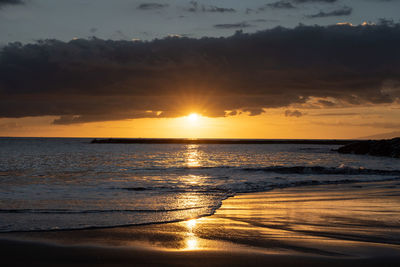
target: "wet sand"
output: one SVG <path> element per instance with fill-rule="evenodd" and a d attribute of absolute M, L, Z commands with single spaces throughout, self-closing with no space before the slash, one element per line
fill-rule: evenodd
<path fill-rule="evenodd" d="M 245 266 L 275 265 L 280 266 L 397 266 L 400 259 L 400 181 L 382 182 L 384 183 L 316 186 L 280 189 L 267 192 L 237 195 L 224 201 L 220 209 L 212 216 L 175 223 L 88 230 L 60 231 L 20 233 L 0 233 L 0 247 L 5 266 L 85 266 L 220 266 L 224 265 Z"/>

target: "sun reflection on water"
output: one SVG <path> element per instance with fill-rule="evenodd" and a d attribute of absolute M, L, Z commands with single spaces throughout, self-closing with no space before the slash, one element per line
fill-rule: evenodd
<path fill-rule="evenodd" d="M 186 162 L 189 168 L 190 167 L 199 167 L 200 165 L 198 147 L 199 149 L 199 145 L 195 144 L 192 144 L 187 146 Z"/>
<path fill-rule="evenodd" d="M 197 221 L 196 219 L 192 219 L 184 222 L 187 232 L 185 235 L 185 246 L 184 250 L 196 250 L 200 249 L 198 237 L 195 235 L 194 230 L 196 226 Z M 185 159 L 186 163 L 189 168 L 195 168 L 201 166 L 200 160 L 199 145 L 195 144 L 191 144 L 186 146 L 186 152 Z M 201 199 L 197 194 L 193 194 L 189 197 L 184 200 L 186 205 L 194 206 L 201 206 Z M 197 175 L 189 175 L 181 178 L 181 179 L 186 180 L 187 183 L 192 184 L 197 184 L 201 183 L 201 177 Z"/>

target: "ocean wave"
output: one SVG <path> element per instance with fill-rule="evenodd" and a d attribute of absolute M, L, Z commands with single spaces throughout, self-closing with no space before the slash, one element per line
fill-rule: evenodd
<path fill-rule="evenodd" d="M 332 175 L 388 175 L 393 176 L 400 175 L 400 170 L 391 170 L 369 169 L 364 168 L 344 167 L 333 167 L 311 166 L 294 166 L 290 167 L 282 166 L 270 166 L 272 167 L 252 168 L 243 168 L 244 171 L 255 171 L 270 172 L 282 174 L 309 174 Z"/>
<path fill-rule="evenodd" d="M 105 210 L 78 210 L 56 209 L 0 209 L 0 213 L 22 213 L 43 214 L 80 214 L 103 213 L 150 213 L 173 212 L 182 211 L 195 210 L 204 209 L 215 208 L 215 206 L 206 206 L 202 207 L 200 206 L 198 207 L 177 208 L 175 209 L 160 209 L 156 210 L 146 209 L 127 209 Z"/>
<path fill-rule="evenodd" d="M 167 171 L 171 172 L 175 171 L 200 170 L 215 170 L 222 169 L 240 171 L 253 172 L 258 171 L 263 172 L 267 172 L 283 174 L 315 174 L 354 175 L 400 175 L 400 170 L 395 170 L 373 169 L 366 168 L 358 167 L 360 168 L 343 166 L 335 167 L 311 166 L 277 166 L 255 167 L 243 167 L 223 165 L 221 166 L 186 166 L 182 167 L 160 168 L 135 168 L 130 170 L 137 171 Z M 140 191 L 139 187 L 136 191 Z"/>
<path fill-rule="evenodd" d="M 400 170 L 386 169 L 373 169 L 361 167 L 337 166 L 339 167 L 309 166 L 259 166 L 255 167 L 249 166 L 238 166 L 221 165 L 217 166 L 193 166 L 171 167 L 154 167 L 150 168 L 132 167 L 125 169 L 126 173 L 132 172 L 133 173 L 145 173 L 150 172 L 181 173 L 179 172 L 210 170 L 210 171 L 219 170 L 235 171 L 275 173 L 284 174 L 309 174 L 332 175 L 392 175 L 390 176 L 400 175 Z M 54 173 L 51 176 L 59 176 L 85 174 L 91 171 L 63 171 Z M 17 176 L 22 175 L 22 171 L 0 171 L 0 176 Z M 99 171 L 92 173 L 98 175 L 109 174 L 107 175 L 121 174 L 121 170 L 106 172 Z M 132 188 L 132 190 L 139 191 L 143 191 L 147 189 L 138 187 L 137 189 Z M 32 176 L 45 176 L 45 174 L 35 174 Z M 222 179 L 227 177 L 221 176 Z"/>
<path fill-rule="evenodd" d="M 222 169 L 226 169 L 248 171 L 255 171 L 270 172 L 284 174 L 329 174 L 358 175 L 400 175 L 400 170 L 391 170 L 375 169 L 371 169 L 360 167 L 359 168 L 343 166 L 335 167 L 311 166 L 278 166 L 256 167 L 244 167 L 230 166 L 225 165 L 221 166 L 187 166 L 183 167 L 161 168 L 151 168 L 135 169 L 138 170 L 166 171 L 181 170 L 203 170 Z"/>
<path fill-rule="evenodd" d="M 221 194 L 225 194 L 230 192 L 225 188 L 216 187 L 202 186 L 195 186 L 191 185 L 193 186 L 181 187 L 172 186 L 150 187 L 127 187 L 111 188 L 114 189 L 120 190 L 135 191 L 158 191 L 163 192 L 168 191 L 166 192 L 183 193 L 204 193 Z"/>
<path fill-rule="evenodd" d="M 251 193 L 267 191 L 277 188 L 284 188 L 306 186 L 315 186 L 322 185 L 360 183 L 385 182 L 400 180 L 400 177 L 392 176 L 365 176 L 357 178 L 349 176 L 337 176 L 333 179 L 326 179 L 322 180 L 317 177 L 308 177 L 305 179 L 300 179 L 302 178 L 288 180 L 287 178 L 277 176 L 272 179 L 268 178 L 264 180 L 259 180 L 252 182 L 248 181 L 222 185 L 218 187 L 200 186 L 191 186 L 186 188 L 169 186 L 140 188 L 140 190 L 152 190 L 160 193 L 165 192 L 180 193 L 184 193 L 208 194 L 214 196 L 218 196 L 218 198 L 225 199 L 233 196 L 238 193 Z M 121 188 L 113 188 L 113 189 L 133 191 L 137 188 L 123 187 Z"/>

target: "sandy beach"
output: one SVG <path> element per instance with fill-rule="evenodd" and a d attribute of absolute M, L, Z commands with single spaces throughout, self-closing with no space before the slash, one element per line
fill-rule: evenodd
<path fill-rule="evenodd" d="M 8 266 L 142 266 L 229 266 L 257 266 L 271 264 L 279 266 L 318 266 L 322 265 L 343 266 L 396 266 L 400 256 L 400 203 L 399 182 L 393 181 L 367 184 L 329 185 L 280 189 L 260 193 L 242 194 L 226 199 L 214 215 L 206 217 L 173 223 L 85 230 L 10 233 L 1 233 L 0 240 L 3 261 Z"/>

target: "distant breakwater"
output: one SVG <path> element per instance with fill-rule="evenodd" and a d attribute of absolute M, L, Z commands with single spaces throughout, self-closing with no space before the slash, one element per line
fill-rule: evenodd
<path fill-rule="evenodd" d="M 91 143 L 96 144 L 304 144 L 327 145 L 345 145 L 353 143 L 358 140 L 329 140 L 307 139 L 291 139 L 287 140 L 283 139 L 185 139 L 163 138 L 119 138 L 97 139 L 98 138 L 91 140 Z"/>

